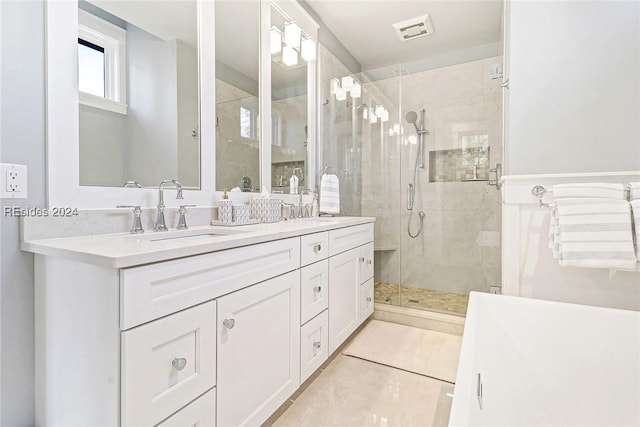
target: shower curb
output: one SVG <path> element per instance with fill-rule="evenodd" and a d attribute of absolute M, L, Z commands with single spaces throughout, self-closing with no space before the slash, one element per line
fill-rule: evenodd
<path fill-rule="evenodd" d="M 373 316 L 372 318 L 378 320 L 401 324 L 414 327 L 431 330 L 439 332 L 462 336 L 464 329 L 465 318 L 461 316 L 452 315 L 421 310 L 407 307 L 399 307 L 386 304 L 382 304 L 376 303 Z"/>

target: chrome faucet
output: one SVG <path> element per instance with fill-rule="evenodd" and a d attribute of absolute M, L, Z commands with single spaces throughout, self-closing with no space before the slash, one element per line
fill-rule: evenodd
<path fill-rule="evenodd" d="M 173 183 L 177 191 L 176 199 L 183 199 L 182 188 L 181 184 L 175 180 L 163 180 L 159 185 L 159 201 L 157 207 L 158 208 L 157 219 L 154 229 L 154 231 L 167 231 L 168 229 L 165 222 L 164 211 L 165 206 L 163 196 L 163 192 L 165 184 Z"/>
<path fill-rule="evenodd" d="M 305 189 L 299 193 L 299 217 L 302 218 L 306 218 L 311 216 L 311 214 L 310 209 L 308 209 L 304 206 L 302 201 L 303 195 L 309 194 L 313 194 L 313 199 L 314 201 L 317 196 L 317 194 L 315 190 L 311 189 Z"/>

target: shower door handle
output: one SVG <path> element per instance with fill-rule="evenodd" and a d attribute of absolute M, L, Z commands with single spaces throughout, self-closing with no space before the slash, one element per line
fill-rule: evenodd
<path fill-rule="evenodd" d="M 489 174 L 494 174 L 495 178 L 493 181 L 490 176 L 487 182 L 488 186 L 495 186 L 497 190 L 501 190 L 501 184 L 500 180 L 502 176 L 502 167 L 501 163 L 496 163 L 496 164 L 495 168 L 489 170 Z"/>
<path fill-rule="evenodd" d="M 408 185 L 407 183 L 407 207 L 408 211 L 413 209 L 414 201 L 414 188 L 413 184 L 409 183 Z"/>

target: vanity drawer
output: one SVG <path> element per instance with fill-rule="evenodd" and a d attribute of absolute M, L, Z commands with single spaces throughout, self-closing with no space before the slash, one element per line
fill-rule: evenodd
<path fill-rule="evenodd" d="M 328 248 L 328 232 L 320 232 L 322 233 L 317 233 L 301 236 L 301 265 L 304 266 L 327 258 L 329 253 Z"/>
<path fill-rule="evenodd" d="M 373 224 L 368 223 L 355 226 L 342 228 L 329 231 L 329 256 L 333 256 L 353 248 L 373 241 Z"/>
<path fill-rule="evenodd" d="M 155 425 L 216 385 L 216 302 L 212 301 L 166 317 L 128 331 L 121 333 L 121 373 L 122 403 L 121 414 L 123 426 Z"/>
<path fill-rule="evenodd" d="M 296 237 L 238 248 L 121 270 L 120 277 L 120 329 L 124 330 L 215 298 L 296 269 L 300 267 L 300 238 Z"/>
<path fill-rule="evenodd" d="M 360 324 L 364 321 L 372 314 L 374 310 L 374 279 L 372 278 L 360 285 L 359 298 L 359 312 Z"/>
<path fill-rule="evenodd" d="M 328 290 L 329 262 L 326 258 L 325 260 L 306 266 L 301 269 L 301 324 L 305 323 L 309 320 L 328 307 Z"/>
<path fill-rule="evenodd" d="M 301 347 L 300 351 L 301 363 L 301 375 L 300 382 L 302 383 L 312 375 L 328 358 L 328 313 L 326 310 L 302 326 L 300 330 L 301 336 Z"/>
<path fill-rule="evenodd" d="M 185 407 L 178 412 L 156 426 L 157 427 L 183 427 L 187 426 L 208 427 L 215 427 L 216 417 L 215 418 L 216 390 L 214 388 L 203 395 L 196 400 Z"/>

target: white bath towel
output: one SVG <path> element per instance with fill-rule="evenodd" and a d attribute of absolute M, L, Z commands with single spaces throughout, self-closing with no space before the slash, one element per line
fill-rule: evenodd
<path fill-rule="evenodd" d="M 323 174 L 321 178 L 320 189 L 320 196 L 319 209 L 320 213 L 335 214 L 339 214 L 340 210 L 339 178 L 333 174 Z"/>
<path fill-rule="evenodd" d="M 618 183 L 571 183 L 569 184 L 561 184 L 553 186 L 553 195 L 554 199 L 567 198 L 602 198 L 624 200 L 626 199 L 624 184 Z"/>
<path fill-rule="evenodd" d="M 635 271 L 637 259 L 634 249 L 631 225 L 631 213 L 629 201 L 621 200 L 590 198 L 570 198 L 555 200 L 556 207 L 557 229 L 554 242 L 560 265 L 596 268 L 605 268 Z"/>
<path fill-rule="evenodd" d="M 640 200 L 640 182 L 632 182 L 629 184 L 630 188 L 630 200 Z"/>
<path fill-rule="evenodd" d="M 634 224 L 635 234 L 635 242 L 636 256 L 639 263 L 640 261 L 640 199 L 632 200 L 630 203 L 632 210 Z"/>

